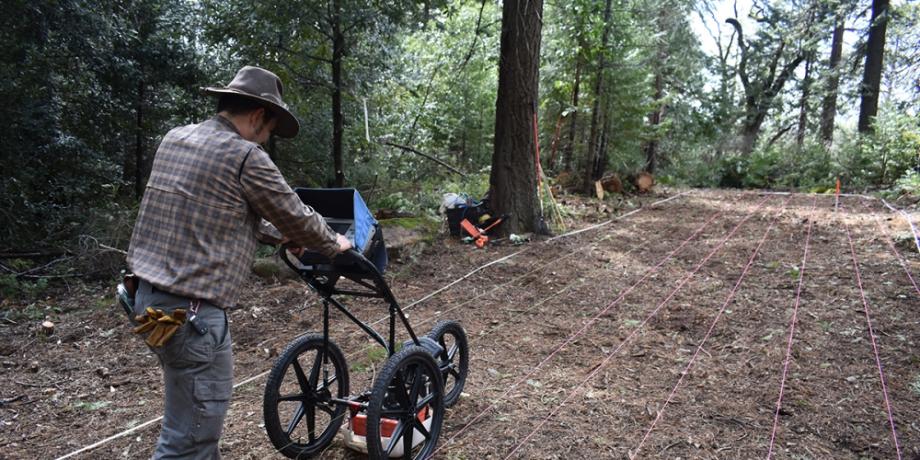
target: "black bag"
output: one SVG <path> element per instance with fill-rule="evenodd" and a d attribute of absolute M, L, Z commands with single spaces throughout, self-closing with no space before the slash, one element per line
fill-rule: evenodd
<path fill-rule="evenodd" d="M 471 206 L 458 206 L 454 208 L 446 210 L 449 233 L 454 237 L 461 237 L 463 234 L 460 224 L 465 218 L 478 227 L 481 225 L 480 220 L 482 216 L 491 214 L 490 210 L 482 203 Z"/>

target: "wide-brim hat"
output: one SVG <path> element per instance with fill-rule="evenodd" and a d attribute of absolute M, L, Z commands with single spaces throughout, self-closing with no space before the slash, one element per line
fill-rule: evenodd
<path fill-rule="evenodd" d="M 201 89 L 205 94 L 216 95 L 232 94 L 244 97 L 261 103 L 267 110 L 271 110 L 277 117 L 277 123 L 273 133 L 283 138 L 292 138 L 296 136 L 300 127 L 298 120 L 290 111 L 282 99 L 283 87 L 281 80 L 277 75 L 267 70 L 253 66 L 246 66 L 239 70 L 231 82 L 225 87 L 207 87 Z"/>

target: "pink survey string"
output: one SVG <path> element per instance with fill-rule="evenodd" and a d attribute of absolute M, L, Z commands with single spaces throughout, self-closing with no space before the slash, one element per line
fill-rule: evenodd
<path fill-rule="evenodd" d="M 645 433 L 639 444 L 631 453 L 629 459 L 635 459 L 658 422 L 663 415 L 665 410 L 671 402 L 673 398 L 687 374 L 691 371 L 692 367 L 722 315 L 733 300 L 736 293 L 756 259 L 761 249 L 779 217 L 777 214 L 773 219 L 754 250 L 742 272 L 711 324 L 707 332 L 702 339 L 688 363 L 682 371 L 678 380 L 670 392 L 662 407 L 658 410 L 655 418 Z M 791 196 L 783 202 L 783 209 L 791 198 Z"/>
<path fill-rule="evenodd" d="M 855 248 L 848 224 L 844 221 L 844 226 L 847 236 L 851 252 L 856 279 L 864 309 L 868 329 L 878 370 L 889 423 L 897 454 L 897 458 L 901 460 L 902 456 L 891 408 L 886 382 L 878 350 L 876 337 L 871 322 L 869 309 L 861 279 L 861 275 L 858 264 Z"/>
<path fill-rule="evenodd" d="M 881 202 L 892 211 L 900 213 L 905 219 L 909 225 L 911 229 L 914 239 L 915 245 L 920 253 L 920 235 L 918 235 L 918 231 L 909 214 L 902 210 L 894 207 L 882 198 Z"/>
<path fill-rule="evenodd" d="M 570 391 L 565 399 L 559 404 L 527 435 L 521 440 L 505 458 L 510 458 L 566 404 L 578 391 L 582 387 L 603 369 L 618 352 L 635 337 L 642 328 L 660 311 L 662 307 L 674 297 L 683 287 L 724 245 L 752 215 L 754 211 L 762 207 L 767 199 L 763 199 L 757 204 L 757 208 L 746 216 L 693 268 L 669 294 L 665 299 L 661 301 L 651 313 L 613 350 L 609 353 L 603 361 L 599 364 L 575 387 Z"/>
<path fill-rule="evenodd" d="M 874 215 L 876 223 L 879 229 L 879 233 L 887 244 L 892 252 L 899 261 L 907 276 L 919 297 L 920 295 L 920 288 L 912 275 L 908 266 L 903 256 L 897 250 L 881 223 L 881 221 L 877 215 Z M 868 205 L 864 204 L 864 205 L 868 210 Z"/>
<path fill-rule="evenodd" d="M 780 385 L 779 394 L 776 402 L 773 422 L 767 457 L 768 460 L 772 457 L 778 426 L 779 416 L 782 405 L 789 364 L 791 360 L 791 354 L 795 329 L 797 321 L 797 313 L 799 309 L 806 265 L 809 251 L 810 239 L 814 222 L 814 219 L 809 219 L 809 224 L 807 229 L 804 252 L 799 273 L 798 285 L 796 291 L 793 314 L 790 322 L 789 331 Z M 811 215 L 814 215 L 817 198 L 816 196 L 812 206 Z M 835 204 L 835 212 L 837 211 L 836 202 Z"/>
<path fill-rule="evenodd" d="M 620 302 L 631 292 L 655 273 L 662 266 L 707 228 L 718 217 L 723 214 L 723 211 L 717 211 L 676 248 L 669 253 L 654 266 L 647 270 L 639 280 L 622 292 L 601 311 L 588 320 L 579 331 L 571 335 L 551 352 L 525 375 L 514 383 L 469 421 L 464 424 L 459 431 L 452 436 L 431 455 L 433 456 L 446 446 L 466 432 L 471 426 L 479 420 L 500 401 L 506 398 L 512 391 L 523 383 L 552 358 L 582 334 L 603 315 Z M 758 210 L 769 197 L 768 196 L 761 199 L 757 204 Z"/>

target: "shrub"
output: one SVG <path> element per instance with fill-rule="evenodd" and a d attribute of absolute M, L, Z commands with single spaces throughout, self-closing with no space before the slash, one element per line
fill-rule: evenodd
<path fill-rule="evenodd" d="M 0 275 L 0 296 L 4 299 L 14 299 L 18 300 L 27 299 L 33 299 L 37 297 L 47 289 L 48 283 L 46 279 L 42 278 L 35 281 L 18 280 L 15 275 Z"/>

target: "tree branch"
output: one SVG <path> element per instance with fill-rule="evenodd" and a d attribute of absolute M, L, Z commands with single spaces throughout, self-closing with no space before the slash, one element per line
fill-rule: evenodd
<path fill-rule="evenodd" d="M 298 52 L 290 49 L 284 46 L 281 38 L 279 35 L 279 40 L 275 47 L 281 51 L 285 52 L 294 56 L 302 56 L 311 59 L 330 64 L 333 62 L 332 59 L 311 55 L 307 53 L 303 52 Z"/>
<path fill-rule="evenodd" d="M 726 23 L 731 24 L 736 30 L 738 37 L 738 45 L 741 55 L 741 56 L 738 68 L 738 73 L 742 83 L 742 85 L 746 93 L 749 91 L 750 83 L 747 73 L 748 46 L 745 44 L 743 34 L 742 27 L 739 21 L 734 18 L 726 19 Z"/>
<path fill-rule="evenodd" d="M 320 25 L 315 22 L 309 22 L 310 27 L 311 27 L 319 33 L 324 36 L 331 41 L 333 38 L 331 34 L 324 29 L 319 26 Z"/>
<path fill-rule="evenodd" d="M 331 85 L 328 82 L 315 79 L 316 78 L 309 77 L 299 72 L 286 62 L 278 60 L 277 63 L 290 72 L 292 77 L 302 86 L 307 87 L 319 87 L 327 89 L 331 89 Z"/>
<path fill-rule="evenodd" d="M 795 126 L 795 123 L 790 123 L 790 124 L 780 129 L 769 141 L 766 147 L 768 148 L 774 144 L 777 141 L 785 134 Z"/>
<path fill-rule="evenodd" d="M 373 19 L 378 15 L 377 11 L 369 11 L 369 12 L 357 18 L 350 24 L 346 26 L 342 29 L 342 34 L 344 35 L 357 27 L 365 25 L 369 20 Z"/>
<path fill-rule="evenodd" d="M 462 177 L 466 177 L 466 175 L 462 172 L 449 164 L 430 155 L 422 152 L 412 147 L 402 145 L 398 144 L 388 141 L 381 141 L 382 144 L 398 148 L 418 155 L 433 161 L 443 166 L 452 172 L 456 173 Z"/>
<path fill-rule="evenodd" d="M 805 54 L 802 52 L 792 61 L 786 64 L 769 89 L 771 95 L 775 95 L 779 93 L 786 81 L 805 58 Z"/>
<path fill-rule="evenodd" d="M 475 47 L 479 40 L 479 35 L 481 28 L 481 23 L 485 6 L 487 1 L 486 0 L 482 0 L 476 23 L 476 27 L 474 31 L 474 36 L 468 51 L 460 65 L 458 67 L 456 71 L 458 74 L 464 68 L 471 58 L 475 51 Z"/>
<path fill-rule="evenodd" d="M 776 75 L 776 69 L 785 47 L 785 41 L 781 41 L 780 45 L 774 53 L 771 60 L 769 68 L 768 76 L 764 82 L 764 86 L 771 89 Z"/>

